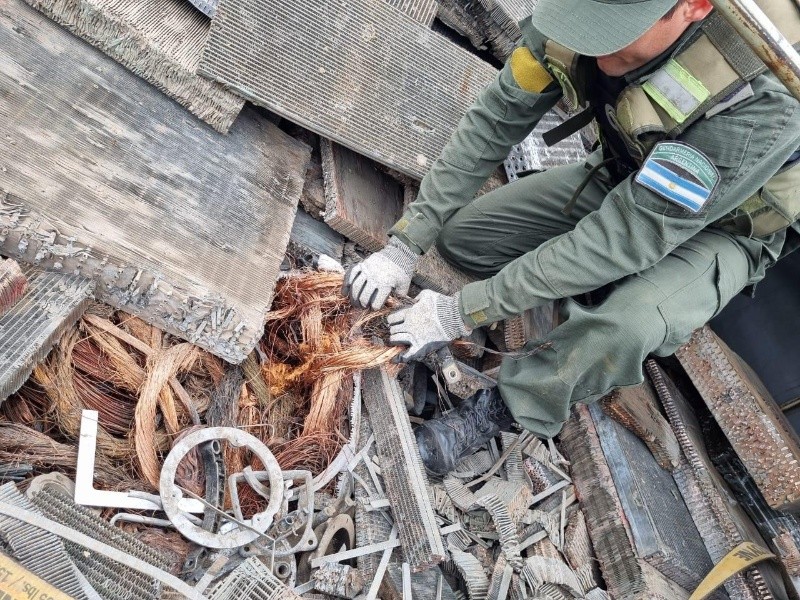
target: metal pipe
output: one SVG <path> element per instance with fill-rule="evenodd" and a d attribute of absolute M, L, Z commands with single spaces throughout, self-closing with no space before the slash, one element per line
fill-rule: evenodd
<path fill-rule="evenodd" d="M 800 56 L 790 43 L 770 20 L 754 0 L 710 0 L 711 3 L 732 26 L 767 66 L 780 80 L 799 101 L 800 99 Z"/>

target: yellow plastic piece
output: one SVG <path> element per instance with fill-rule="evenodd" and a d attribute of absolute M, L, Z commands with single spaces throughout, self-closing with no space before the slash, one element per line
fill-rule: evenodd
<path fill-rule="evenodd" d="M 510 68 L 515 81 L 520 88 L 526 91 L 536 93 L 540 93 L 549 85 L 553 82 L 553 78 L 546 68 L 536 59 L 527 47 L 518 47 L 512 54 L 510 58 Z"/>
<path fill-rule="evenodd" d="M 722 559 L 708 574 L 689 598 L 689 600 L 702 600 L 706 598 L 725 582 L 729 578 L 759 562 L 770 559 L 774 559 L 775 555 L 757 544 L 750 542 L 746 542 L 737 546 Z"/>
<path fill-rule="evenodd" d="M 74 600 L 71 596 L 67 595 L 29 571 L 6 555 L 0 552 L 0 599 L 5 600 Z"/>

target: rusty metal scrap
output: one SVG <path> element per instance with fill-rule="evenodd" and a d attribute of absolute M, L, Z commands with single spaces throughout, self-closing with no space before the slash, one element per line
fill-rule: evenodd
<path fill-rule="evenodd" d="M 800 441 L 769 394 L 752 371 L 707 326 L 694 333 L 690 342 L 677 351 L 676 355 L 731 444 L 749 471 L 770 506 L 790 512 L 800 510 Z"/>
<path fill-rule="evenodd" d="M 702 432 L 686 399 L 655 361 L 649 359 L 644 365 L 686 459 L 674 472 L 675 480 L 713 561 L 718 562 L 732 549 L 745 539 L 740 528 L 745 522 L 742 508 L 728 500 L 732 495 L 713 465 L 704 445 Z M 772 598 L 772 594 L 766 588 L 763 564 L 753 566 L 744 574 L 733 575 L 725 584 L 725 589 L 731 599 L 750 600 L 756 598 Z M 747 531 L 748 540 L 753 533 Z"/>

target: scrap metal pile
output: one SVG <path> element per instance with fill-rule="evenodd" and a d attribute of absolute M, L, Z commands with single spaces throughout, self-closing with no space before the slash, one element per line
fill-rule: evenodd
<path fill-rule="evenodd" d="M 0 151 L 0 252 L 0 333 L 0 598 L 419 599 L 685 599 L 731 551 L 747 568 L 728 576 L 713 597 L 735 600 L 796 598 L 800 572 L 800 442 L 758 380 L 707 327 L 670 360 L 647 361 L 644 385 L 616 392 L 592 407 L 578 406 L 558 440 L 539 440 L 518 428 L 500 435 L 440 479 L 428 475 L 422 465 L 412 428 L 495 384 L 499 357 L 545 335 L 559 323 L 554 305 L 527 312 L 495 329 L 406 367 L 393 362 L 402 350 L 386 345 L 385 315 L 410 299 L 393 297 L 382 311 L 361 311 L 340 294 L 343 267 L 380 248 L 459 119 L 521 36 L 517 23 L 536 3 L 520 0 L 317 0 L 301 4 L 277 0 L 0 0 L 0 120 L 6 125 Z M 488 191 L 531 171 L 584 158 L 593 133 L 585 131 L 547 149 L 538 134 L 562 121 L 562 110 L 549 113 L 482 189 Z M 419 261 L 414 284 L 452 294 L 471 279 L 444 262 L 434 249 Z M 765 547 L 778 559 L 751 565 Z"/>

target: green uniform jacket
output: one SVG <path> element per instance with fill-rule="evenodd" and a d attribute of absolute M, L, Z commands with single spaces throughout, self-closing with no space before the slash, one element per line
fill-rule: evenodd
<path fill-rule="evenodd" d="M 720 172 L 720 182 L 700 213 L 691 213 L 635 182 L 633 173 L 610 191 L 600 208 L 582 219 L 573 231 L 559 235 L 508 264 L 493 277 L 466 285 L 461 294 L 462 315 L 469 326 L 485 325 L 557 299 L 584 293 L 654 265 L 679 245 L 729 213 L 761 188 L 800 146 L 800 104 L 769 71 L 750 82 L 755 95 L 710 118 L 701 118 L 677 138 L 704 153 Z M 524 139 L 543 115 L 562 97 L 562 90 L 554 82 L 540 93 L 530 93 L 518 85 L 507 63 L 461 120 L 446 147 L 423 180 L 418 197 L 390 232 L 420 254 L 429 250 L 446 220 L 471 200 L 487 178 L 508 155 L 511 147 Z M 643 79 L 671 56 L 665 55 L 626 77 L 631 83 Z M 781 231 L 765 244 L 766 251 L 780 253 L 787 231 Z M 671 53 L 675 56 L 682 48 L 680 42 Z"/>

